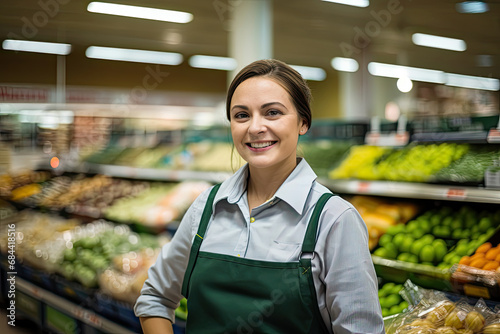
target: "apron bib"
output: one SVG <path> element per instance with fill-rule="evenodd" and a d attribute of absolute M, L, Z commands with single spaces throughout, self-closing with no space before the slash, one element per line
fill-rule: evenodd
<path fill-rule="evenodd" d="M 319 312 L 312 274 L 311 258 L 303 258 L 303 254 L 313 254 L 316 238 L 319 217 L 326 202 L 333 194 L 323 194 L 315 207 L 306 232 L 299 261 L 293 262 L 276 262 L 252 260 L 228 255 L 199 251 L 211 216 L 214 197 L 220 185 L 216 185 L 211 192 L 203 213 L 198 231 L 192 246 L 188 265 L 183 282 L 182 293 L 188 300 L 188 317 L 185 330 L 188 334 L 265 333 L 329 333 Z"/>

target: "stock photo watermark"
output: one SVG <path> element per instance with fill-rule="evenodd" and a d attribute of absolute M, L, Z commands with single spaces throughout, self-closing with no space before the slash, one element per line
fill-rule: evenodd
<path fill-rule="evenodd" d="M 72 0 L 38 0 L 37 4 L 40 9 L 32 14 L 31 17 L 22 16 L 20 19 L 23 23 L 21 30 L 21 36 L 13 32 L 9 32 L 7 36 L 12 39 L 20 39 L 27 38 L 27 39 L 35 37 L 38 33 L 40 28 L 44 27 L 49 23 L 50 19 L 54 17 L 59 14 L 62 5 L 68 4 Z"/>
<path fill-rule="evenodd" d="M 404 6 L 402 5 L 400 0 L 389 0 L 385 9 L 382 9 L 378 11 L 372 10 L 370 11 L 370 15 L 373 19 L 367 22 L 363 27 L 355 26 L 353 29 L 355 33 L 352 43 L 342 42 L 339 45 L 342 52 L 345 57 L 351 57 L 355 54 L 360 54 L 363 49 L 369 46 L 374 38 L 380 35 L 383 29 L 389 25 L 393 19 L 394 16 L 399 14 L 404 10 Z M 413 0 L 404 0 L 410 2 Z"/>
<path fill-rule="evenodd" d="M 16 290 L 16 277 L 17 273 L 16 268 L 16 228 L 15 224 L 7 224 L 7 235 L 8 239 L 7 250 L 7 262 L 8 266 L 7 277 L 7 296 L 8 300 L 7 315 L 9 325 L 15 327 L 16 317 L 16 306 L 15 302 Z"/>

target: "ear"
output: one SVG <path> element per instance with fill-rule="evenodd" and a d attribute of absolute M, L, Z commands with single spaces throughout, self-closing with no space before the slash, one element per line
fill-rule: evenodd
<path fill-rule="evenodd" d="M 307 124 L 303 121 L 301 121 L 301 127 L 300 125 L 299 135 L 303 135 L 307 133 L 308 129 Z"/>

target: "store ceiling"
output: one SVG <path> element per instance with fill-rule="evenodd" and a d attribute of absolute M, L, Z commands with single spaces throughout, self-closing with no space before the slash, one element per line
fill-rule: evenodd
<path fill-rule="evenodd" d="M 330 62 L 334 56 L 353 56 L 362 64 L 371 61 L 375 61 L 441 70 L 446 72 L 500 78 L 500 1 L 489 1 L 490 12 L 482 14 L 459 14 L 455 9 L 456 0 L 372 0 L 368 8 L 359 8 L 315 0 L 274 0 L 274 56 L 293 64 L 315 66 L 331 69 Z M 193 21 L 185 25 L 90 13 L 85 9 L 90 1 L 68 0 L 17 0 L 0 2 L 0 36 L 5 39 L 10 37 L 44 41 L 64 42 L 73 44 L 73 53 L 84 53 L 86 47 L 93 45 L 180 52 L 186 57 L 196 54 L 228 56 L 229 10 L 243 0 L 123 0 L 119 3 L 185 11 L 194 14 Z M 416 46 L 411 43 L 411 36 L 414 31 L 464 39 L 468 49 L 464 52 L 447 51 Z M 372 12 L 386 11 L 392 5 L 396 5 L 399 11 L 387 18 L 387 26 L 380 26 Z M 381 28 L 372 32 L 367 45 L 360 46 L 357 37 L 359 30 L 366 32 L 367 27 L 376 28 Z M 490 55 L 494 65 L 489 67 L 478 66 L 477 55 Z M 359 53 L 349 54 L 342 50 L 342 45 L 358 47 Z M 33 23 L 38 25 L 35 30 L 26 28 Z M 2 65 L 2 71 L 9 71 L 9 66 Z M 225 6 L 228 11 L 219 10 Z M 0 54 L 9 51 L 0 50 Z"/>

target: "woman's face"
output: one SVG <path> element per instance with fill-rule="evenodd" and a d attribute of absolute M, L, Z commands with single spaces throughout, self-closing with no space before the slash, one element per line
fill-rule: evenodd
<path fill-rule="evenodd" d="M 296 150 L 299 134 L 304 134 L 307 130 L 305 122 L 299 118 L 297 111 L 287 91 L 280 85 L 273 80 L 262 77 L 253 77 L 241 83 L 236 89 L 232 98 L 230 108 L 230 119 L 231 131 L 235 147 L 243 159 L 248 162 L 250 166 L 258 168 L 274 167 L 283 164 L 296 165 Z"/>

